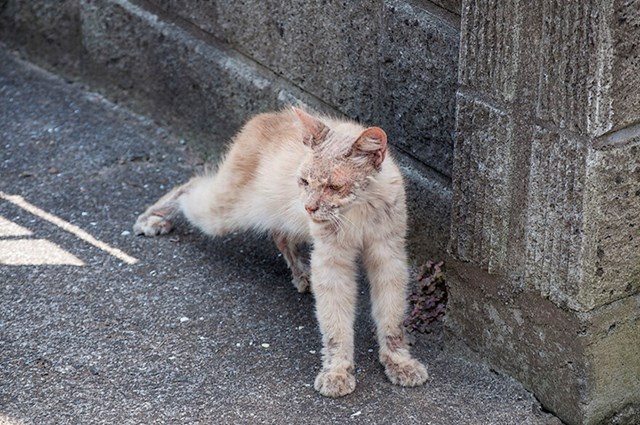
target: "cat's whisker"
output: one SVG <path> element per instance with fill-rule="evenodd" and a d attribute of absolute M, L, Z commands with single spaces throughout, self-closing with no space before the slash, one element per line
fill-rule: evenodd
<path fill-rule="evenodd" d="M 334 215 L 330 215 L 329 218 L 329 219 L 335 228 L 338 233 L 342 230 L 342 224 L 338 216 Z"/>
<path fill-rule="evenodd" d="M 352 226 L 352 227 L 356 225 L 347 217 L 347 216 L 343 214 L 339 214 L 340 219 L 341 217 L 342 222 L 345 222 Z"/>
<path fill-rule="evenodd" d="M 329 216 L 329 219 L 336 231 L 336 235 L 338 236 L 338 240 L 343 243 L 345 235 L 344 228 L 344 223 L 339 215 L 333 215 L 333 214 Z"/>

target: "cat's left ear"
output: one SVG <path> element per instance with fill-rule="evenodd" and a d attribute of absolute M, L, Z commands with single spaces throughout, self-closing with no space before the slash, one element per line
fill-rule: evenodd
<path fill-rule="evenodd" d="M 363 131 L 354 143 L 351 155 L 354 157 L 359 157 L 368 161 L 377 169 L 379 169 L 386 156 L 387 144 L 387 135 L 380 127 L 370 127 Z"/>
<path fill-rule="evenodd" d="M 329 128 L 315 117 L 309 114 L 303 110 L 295 107 L 292 107 L 302 125 L 304 130 L 304 138 L 303 140 L 304 144 L 313 148 L 325 140 L 327 135 L 329 132 Z"/>

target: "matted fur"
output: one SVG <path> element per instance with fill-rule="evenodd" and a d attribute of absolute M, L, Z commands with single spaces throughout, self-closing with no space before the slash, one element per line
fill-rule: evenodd
<path fill-rule="evenodd" d="M 315 389 L 325 396 L 336 397 L 351 393 L 355 388 L 353 355 L 354 325 L 357 294 L 357 259 L 361 256 L 370 282 L 373 318 L 376 323 L 380 360 L 388 377 L 393 383 L 405 386 L 418 386 L 427 380 L 427 369 L 409 354 L 402 324 L 405 312 L 408 275 L 405 247 L 406 215 L 404 184 L 398 168 L 388 153 L 386 134 L 378 127 L 365 128 L 353 122 L 309 114 L 299 109 L 293 108 L 278 112 L 258 115 L 248 122 L 234 139 L 228 153 L 216 171 L 197 177 L 171 191 L 141 214 L 134 226 L 135 233 L 152 236 L 169 232 L 177 215 L 181 213 L 194 225 L 211 236 L 219 236 L 232 231 L 251 229 L 270 233 L 292 272 L 293 282 L 299 292 L 312 291 L 316 302 L 316 313 L 323 340 L 323 366 L 315 381 Z M 301 257 L 298 246 L 306 241 L 312 245 L 310 266 Z"/>

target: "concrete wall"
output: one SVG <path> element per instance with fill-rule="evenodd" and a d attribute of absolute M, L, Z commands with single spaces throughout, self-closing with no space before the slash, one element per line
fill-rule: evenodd
<path fill-rule="evenodd" d="M 452 211 L 450 295 L 448 330 L 485 355 L 496 368 L 517 377 L 549 408 L 569 424 L 640 423 L 640 107 L 640 1 L 595 0 L 576 2 L 540 0 L 532 2 L 480 2 L 464 0 L 462 10 L 461 51 Z"/>

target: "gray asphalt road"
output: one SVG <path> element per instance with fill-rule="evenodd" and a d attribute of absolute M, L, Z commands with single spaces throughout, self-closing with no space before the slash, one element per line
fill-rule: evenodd
<path fill-rule="evenodd" d="M 180 140 L 145 119 L 17 59 L 14 55 L 0 48 L 0 349 L 0 424 L 298 424 L 356 423 L 377 424 L 547 424 L 550 418 L 541 412 L 537 401 L 517 383 L 464 359 L 453 349 L 444 349 L 442 330 L 436 326 L 432 334 L 418 336 L 413 352 L 429 365 L 431 379 L 424 388 L 406 389 L 389 384 L 378 361 L 367 308 L 366 283 L 362 287 L 361 312 L 357 325 L 357 388 L 354 394 L 336 400 L 320 397 L 311 387 L 320 363 L 320 340 L 314 316 L 312 295 L 299 295 L 290 284 L 288 271 L 269 239 L 240 233 L 213 241 L 182 225 L 171 235 L 152 239 L 132 236 L 131 227 L 137 215 L 168 188 L 186 179 L 197 167 L 197 162 Z"/>

